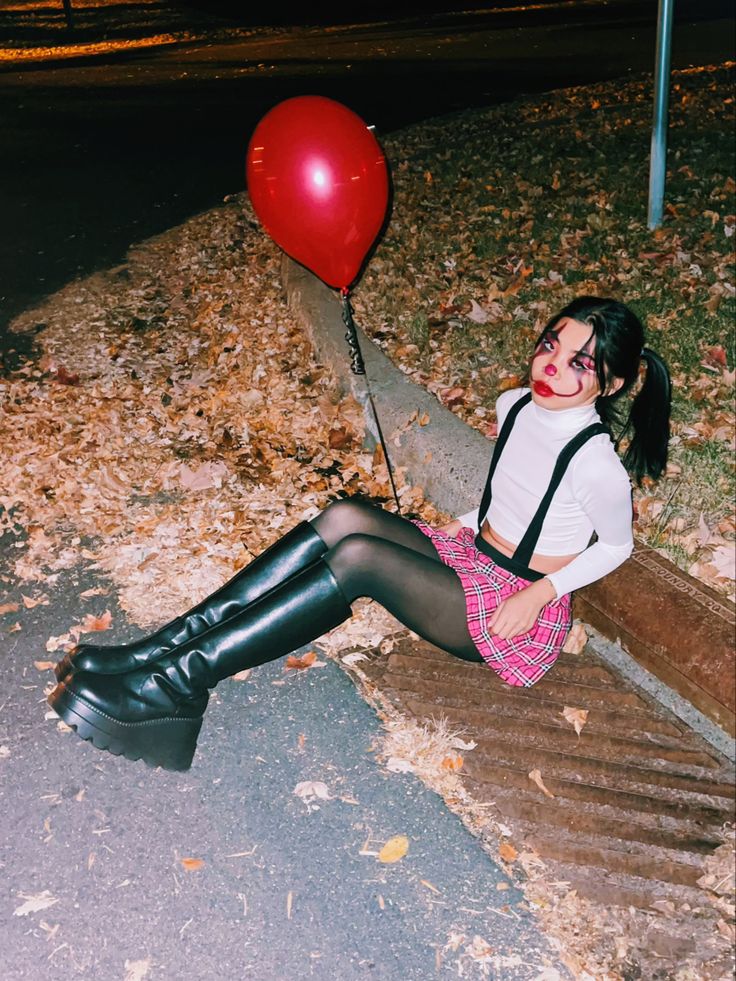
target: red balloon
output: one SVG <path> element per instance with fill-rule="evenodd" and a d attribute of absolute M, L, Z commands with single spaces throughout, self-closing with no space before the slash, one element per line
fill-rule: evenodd
<path fill-rule="evenodd" d="M 269 236 L 286 252 L 329 285 L 346 291 L 355 279 L 384 222 L 388 201 L 388 175 L 385 157 L 375 138 L 361 118 L 339 102 L 320 96 L 300 96 L 283 101 L 266 114 L 255 129 L 247 151 L 247 184 L 254 210 Z"/>

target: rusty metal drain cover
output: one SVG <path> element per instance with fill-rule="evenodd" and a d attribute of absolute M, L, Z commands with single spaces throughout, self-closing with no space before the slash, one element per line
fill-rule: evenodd
<path fill-rule="evenodd" d="M 553 670 L 532 689 L 509 688 L 487 666 L 462 662 L 425 643 L 403 635 L 388 656 L 377 653 L 361 665 L 367 677 L 396 707 L 422 721 L 443 716 L 464 730 L 478 745 L 464 757 L 464 784 L 479 802 L 494 803 L 497 816 L 513 829 L 515 839 L 532 849 L 583 895 L 599 902 L 646 908 L 675 888 L 680 899 L 690 891 L 695 898 L 697 880 L 704 874 L 703 860 L 721 844 L 720 829 L 734 817 L 734 773 L 731 764 L 680 720 L 627 681 L 588 647 L 583 655 L 562 655 Z M 564 707 L 588 710 L 588 718 L 579 736 L 562 715 Z M 532 770 L 539 770 L 550 797 L 528 777 Z"/>

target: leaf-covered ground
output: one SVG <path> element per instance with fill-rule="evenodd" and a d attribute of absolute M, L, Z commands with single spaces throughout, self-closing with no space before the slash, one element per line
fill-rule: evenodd
<path fill-rule="evenodd" d="M 386 467 L 362 449 L 363 417 L 358 403 L 340 399 L 327 371 L 314 363 L 307 340 L 286 309 L 279 279 L 279 254 L 238 200 L 205 214 L 131 252 L 127 264 L 73 283 L 15 321 L 15 330 L 35 330 L 43 356 L 0 378 L 0 439 L 14 451 L 0 456 L 0 530 L 20 539 L 14 573 L 22 581 L 52 584 L 56 573 L 83 560 L 110 574 L 119 586 L 121 604 L 141 626 L 160 623 L 221 583 L 299 519 L 310 517 L 334 498 L 357 493 L 380 499 L 389 495 Z M 437 512 L 398 474 L 403 504 L 436 520 Z"/>
<path fill-rule="evenodd" d="M 637 535 L 683 568 L 725 594 L 732 594 L 734 574 L 734 323 L 735 319 L 734 248 L 736 241 L 734 105 L 731 69 L 717 68 L 673 73 L 665 218 L 661 228 L 650 232 L 646 222 L 652 107 L 651 80 L 620 81 L 560 91 L 499 106 L 431 120 L 386 138 L 384 144 L 393 172 L 394 196 L 391 222 L 355 293 L 356 318 L 409 377 L 430 390 L 460 417 L 490 436 L 495 433 L 494 401 L 501 390 L 519 385 L 538 329 L 558 309 L 578 294 L 610 295 L 629 303 L 645 321 L 649 342 L 669 363 L 675 383 L 670 463 L 665 479 L 636 491 Z"/>
<path fill-rule="evenodd" d="M 92 55 L 148 46 L 194 41 L 204 37 L 225 39 L 247 33 L 243 28 L 228 27 L 222 16 L 215 11 L 212 15 L 201 5 L 199 9 L 165 0 L 71 0 L 73 28 L 69 28 L 64 12 L 62 0 L 5 0 L 0 11 L 0 62 L 19 62 L 49 58 L 57 59 L 81 54 Z"/>

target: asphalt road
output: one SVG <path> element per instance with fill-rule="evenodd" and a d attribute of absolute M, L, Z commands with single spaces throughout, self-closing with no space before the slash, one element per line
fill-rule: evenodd
<path fill-rule="evenodd" d="M 397 24 L 298 27 L 266 32 L 230 44 L 198 44 L 75 62 L 46 62 L 0 73 L 0 130 L 4 139 L 0 160 L 0 349 L 5 327 L 12 316 L 76 276 L 119 262 L 130 244 L 165 229 L 243 188 L 245 151 L 250 133 L 262 114 L 283 98 L 299 94 L 323 94 L 343 101 L 383 133 L 427 117 L 505 100 L 520 94 L 652 70 L 655 43 L 654 4 L 619 2 L 603 8 L 582 6 L 563 23 L 544 8 L 535 14 L 472 12 L 465 18 L 410 19 Z M 673 67 L 716 62 L 733 56 L 733 20 L 722 18 L 723 3 L 679 4 L 672 49 Z"/>
<path fill-rule="evenodd" d="M 18 613 L 22 631 L 3 635 L 3 695 L 0 704 L 0 919 L 3 934 L 2 981 L 51 981 L 76 978 L 92 981 L 299 981 L 303 979 L 409 981 L 454 977 L 533 981 L 549 966 L 568 977 L 520 891 L 441 801 L 412 774 L 393 774 L 376 764 L 373 749 L 381 724 L 344 674 L 335 664 L 287 674 L 279 662 L 255 669 L 246 682 L 224 682 L 213 694 L 192 770 L 182 774 L 150 769 L 100 752 L 45 719 L 44 674 L 32 667 L 34 658 L 45 658 L 45 639 L 80 610 L 79 592 L 98 583 L 64 573 L 51 591 L 51 603 Z M 384 865 L 376 857 L 384 842 L 399 834 L 409 838 L 409 852 L 398 862 Z M 134 635 L 110 596 L 105 599 L 119 627 L 110 643 Z M 310 781 L 325 784 L 329 799 L 296 795 L 297 785 Z"/>

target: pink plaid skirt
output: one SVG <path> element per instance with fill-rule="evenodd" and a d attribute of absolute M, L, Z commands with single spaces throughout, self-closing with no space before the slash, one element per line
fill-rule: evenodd
<path fill-rule="evenodd" d="M 504 681 L 513 686 L 529 687 L 539 681 L 554 664 L 569 632 L 572 621 L 570 596 L 566 595 L 543 606 L 534 628 L 526 633 L 504 640 L 491 633 L 487 625 L 501 601 L 528 585 L 528 581 L 502 568 L 475 547 L 475 535 L 471 529 L 464 527 L 454 539 L 416 519 L 413 523 L 432 541 L 442 561 L 456 572 L 461 581 L 465 594 L 469 634 L 483 659 Z"/>

